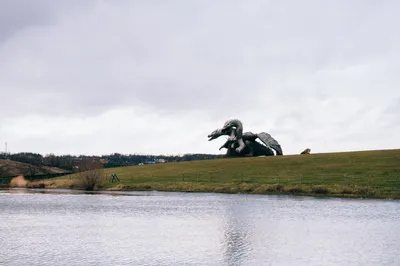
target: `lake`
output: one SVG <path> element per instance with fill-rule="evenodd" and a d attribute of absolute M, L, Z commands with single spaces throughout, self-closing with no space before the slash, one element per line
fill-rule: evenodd
<path fill-rule="evenodd" d="M 133 192 L 116 192 L 86 193 L 69 190 L 38 190 L 13 189 L 0 191 L 0 265 L 194 265 L 400 265 L 400 201 L 348 199 L 258 195 L 238 195 L 203 193 Z"/>

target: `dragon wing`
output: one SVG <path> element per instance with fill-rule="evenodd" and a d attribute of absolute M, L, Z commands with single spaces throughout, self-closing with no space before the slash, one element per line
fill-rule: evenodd
<path fill-rule="evenodd" d="M 283 153 L 280 144 L 269 134 L 265 132 L 262 132 L 257 134 L 258 138 L 267 146 L 275 150 L 278 156 L 279 155 L 283 155 Z"/>

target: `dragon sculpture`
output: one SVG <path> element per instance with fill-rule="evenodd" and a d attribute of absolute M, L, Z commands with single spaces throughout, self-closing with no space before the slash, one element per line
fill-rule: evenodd
<path fill-rule="evenodd" d="M 227 150 L 226 156 L 229 157 L 257 156 L 274 156 L 274 149 L 277 155 L 283 155 L 282 149 L 280 145 L 269 133 L 263 132 L 256 134 L 251 132 L 247 132 L 243 133 L 243 125 L 241 121 L 237 119 L 232 119 L 227 121 L 226 121 L 223 127 L 215 130 L 210 134 L 208 135 L 209 141 L 216 139 L 224 135 L 228 136 L 227 141 L 218 149 L 226 148 Z M 261 143 L 256 140 L 260 139 Z"/>

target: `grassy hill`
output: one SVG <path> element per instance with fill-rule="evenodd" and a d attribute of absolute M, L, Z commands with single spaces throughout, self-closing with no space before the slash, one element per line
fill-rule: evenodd
<path fill-rule="evenodd" d="M 23 163 L 15 161 L 9 160 L 0 159 L 0 177 L 6 177 L 22 175 L 39 175 L 58 174 L 67 173 L 68 171 L 56 167 L 42 166 L 35 166 L 31 164 Z"/>
<path fill-rule="evenodd" d="M 100 189 L 133 190 L 195 191 L 238 193 L 278 193 L 308 195 L 355 196 L 400 198 L 400 150 L 396 150 L 384 150 L 298 155 L 208 160 L 150 165 L 135 166 L 105 169 L 101 170 L 106 179 Z M 65 177 L 46 181 L 46 187 L 73 187 L 79 184 L 79 175 L 71 175 Z M 110 183 L 109 178 L 113 172 L 118 175 L 120 182 Z"/>

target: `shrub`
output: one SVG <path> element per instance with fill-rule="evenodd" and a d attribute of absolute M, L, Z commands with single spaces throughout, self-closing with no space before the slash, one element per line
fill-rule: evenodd
<path fill-rule="evenodd" d="M 38 181 L 34 182 L 28 182 L 26 186 L 28 188 L 45 188 L 45 184 L 43 182 L 39 182 Z"/>
<path fill-rule="evenodd" d="M 238 186 L 240 192 L 251 192 L 253 189 L 253 185 L 247 184 L 245 183 L 243 183 Z"/>
<path fill-rule="evenodd" d="M 25 186 L 29 183 L 28 182 L 24 177 L 25 176 L 16 176 L 18 177 L 14 177 L 10 182 L 10 187 L 27 187 Z"/>
<path fill-rule="evenodd" d="M 316 194 L 328 194 L 329 192 L 329 191 L 325 186 L 319 185 L 314 186 L 312 188 L 312 192 Z"/>
<path fill-rule="evenodd" d="M 350 188 L 343 188 L 341 191 L 342 194 L 353 194 L 354 192 L 355 191 Z"/>
<path fill-rule="evenodd" d="M 299 186 L 292 186 L 294 187 L 290 187 L 285 190 L 289 193 L 295 194 L 298 193 L 301 193 L 305 191 Z"/>
<path fill-rule="evenodd" d="M 213 191 L 215 192 L 222 193 L 236 193 L 237 191 L 238 190 L 229 186 L 220 186 L 216 187 Z"/>
<path fill-rule="evenodd" d="M 94 169 L 78 173 L 78 178 L 79 182 L 83 187 L 83 189 L 88 190 L 94 190 L 98 188 L 100 186 L 102 186 L 103 182 L 104 181 L 102 177 L 101 170 L 99 169 Z"/>
<path fill-rule="evenodd" d="M 361 195 L 372 196 L 376 194 L 376 191 L 370 188 L 366 187 L 364 188 L 360 188 L 356 190 L 356 193 Z"/>
<path fill-rule="evenodd" d="M 272 184 L 274 185 L 269 185 L 266 190 L 266 191 L 273 192 L 282 192 L 284 189 L 284 185 L 280 184 Z"/>
<path fill-rule="evenodd" d="M 268 185 L 264 184 L 257 186 L 253 191 L 254 194 L 264 194 L 267 190 L 268 192 Z"/>

